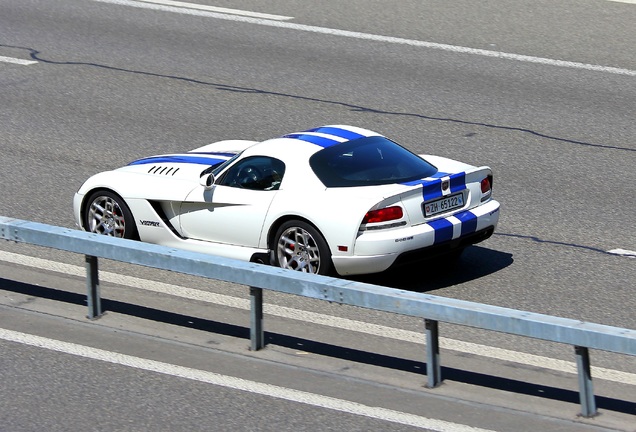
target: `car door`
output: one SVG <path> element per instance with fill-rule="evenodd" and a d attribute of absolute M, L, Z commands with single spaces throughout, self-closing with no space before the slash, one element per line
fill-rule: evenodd
<path fill-rule="evenodd" d="M 271 203 L 278 192 L 284 171 L 284 164 L 279 160 L 267 157 L 259 156 L 246 158 L 237 162 L 225 172 L 211 188 L 200 186 L 194 189 L 181 205 L 180 218 L 181 229 L 184 236 L 193 239 L 251 247 L 258 247 L 265 218 Z"/>

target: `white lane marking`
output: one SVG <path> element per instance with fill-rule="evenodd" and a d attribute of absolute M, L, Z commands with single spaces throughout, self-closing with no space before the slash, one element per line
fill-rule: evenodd
<path fill-rule="evenodd" d="M 606 252 L 608 252 L 608 253 L 627 257 L 632 258 L 636 258 L 636 251 L 627 250 L 623 249 L 613 249 Z"/>
<path fill-rule="evenodd" d="M 28 334 L 0 328 L 0 339 L 81 357 L 192 380 L 237 390 L 352 414 L 389 422 L 412 426 L 442 432 L 486 432 L 489 430 L 425 417 L 375 406 L 368 406 L 360 403 L 248 380 L 220 374 L 142 358 Z"/>
<path fill-rule="evenodd" d="M 0 56 L 0 62 L 13 63 L 13 64 L 24 65 L 30 65 L 35 64 L 38 62 L 36 61 L 19 59 L 10 57 Z"/>
<path fill-rule="evenodd" d="M 607 1 L 615 2 L 631 4 L 636 4 L 636 0 L 609 0 Z"/>
<path fill-rule="evenodd" d="M 381 325 L 358 321 L 270 304 L 264 304 L 264 312 L 270 315 L 371 335 L 420 344 L 426 343 L 425 333 L 394 328 Z M 250 310 L 250 300 L 149 280 L 102 271 L 100 271 L 98 278 L 102 281 L 158 293 L 245 310 Z M 549 358 L 541 356 L 440 337 L 440 345 L 445 349 L 505 361 L 572 374 L 577 374 L 576 362 Z M 86 277 L 86 271 L 84 267 L 72 265 L 4 251 L 0 251 L 0 260 L 11 263 L 73 276 Z M 636 374 L 593 366 L 592 370 L 594 378 L 633 385 L 636 385 Z"/>
<path fill-rule="evenodd" d="M 273 20 L 289 20 L 294 18 L 292 17 L 268 14 L 248 11 L 242 10 L 211 6 L 170 0 L 136 0 L 142 2 L 166 6 L 171 6 L 197 10 L 244 16 L 258 18 Z"/>
<path fill-rule="evenodd" d="M 171 12 L 253 24 L 322 34 L 388 43 L 441 50 L 449 52 L 469 54 L 552 66 L 631 76 L 636 76 L 636 70 L 552 59 L 479 49 L 415 40 L 334 29 L 248 17 L 238 16 L 198 10 L 159 5 L 131 0 L 91 0 L 98 2 Z"/>

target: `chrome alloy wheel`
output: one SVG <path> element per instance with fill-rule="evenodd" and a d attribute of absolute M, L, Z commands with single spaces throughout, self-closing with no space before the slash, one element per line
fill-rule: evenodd
<path fill-rule="evenodd" d="M 126 227 L 124 212 L 118 201 L 112 197 L 104 195 L 97 195 L 90 203 L 87 216 L 87 230 L 91 232 L 120 238 L 124 238 Z"/>
<path fill-rule="evenodd" d="M 311 233 L 301 227 L 293 226 L 282 232 L 278 239 L 277 248 L 277 260 L 280 267 L 299 271 L 307 273 L 319 273 L 321 262 L 320 248 Z"/>

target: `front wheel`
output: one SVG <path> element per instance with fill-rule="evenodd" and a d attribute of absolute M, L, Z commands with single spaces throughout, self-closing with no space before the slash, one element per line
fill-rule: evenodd
<path fill-rule="evenodd" d="M 333 273 L 333 265 L 329 248 L 325 240 L 318 230 L 311 225 L 305 222 L 297 220 L 293 220 L 283 223 L 278 229 L 275 237 L 274 258 L 274 264 L 279 267 L 304 272 L 325 275 L 329 275 Z"/>
<path fill-rule="evenodd" d="M 85 230 L 94 233 L 106 235 L 114 237 L 130 239 L 138 239 L 138 233 L 132 214 L 130 210 L 121 197 L 112 192 L 105 190 L 93 192 L 88 198 L 84 213 L 84 224 Z"/>

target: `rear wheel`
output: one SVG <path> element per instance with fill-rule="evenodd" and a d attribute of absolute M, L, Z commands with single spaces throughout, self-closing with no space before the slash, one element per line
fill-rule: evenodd
<path fill-rule="evenodd" d="M 274 264 L 279 267 L 304 272 L 325 275 L 329 275 L 333 273 L 333 265 L 329 248 L 322 235 L 311 225 L 305 222 L 297 220 L 293 220 L 283 223 L 278 229 L 275 237 L 274 254 Z"/>
<path fill-rule="evenodd" d="M 121 197 L 110 191 L 102 190 L 92 193 L 88 198 L 84 213 L 84 226 L 87 231 L 119 238 L 134 239 L 138 239 L 138 232 L 132 214 L 130 210 Z"/>

